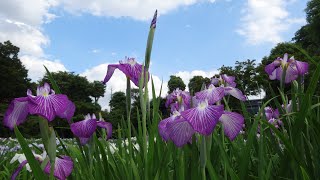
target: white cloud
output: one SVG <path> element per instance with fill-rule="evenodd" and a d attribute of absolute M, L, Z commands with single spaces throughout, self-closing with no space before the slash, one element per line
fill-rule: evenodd
<path fill-rule="evenodd" d="M 15 45 L 19 47 L 21 51 L 22 54 L 27 54 L 39 57 L 44 55 L 42 47 L 49 44 L 49 38 L 43 34 L 41 30 L 39 28 L 32 26 L 26 24 L 22 22 L 14 21 L 7 19 L 0 19 L 0 40 L 1 42 L 9 40 Z"/>
<path fill-rule="evenodd" d="M 254 45 L 267 42 L 273 43 L 277 43 L 283 41 L 282 33 L 287 31 L 293 24 L 303 24 L 304 22 L 303 18 L 292 17 L 287 10 L 287 6 L 292 3 L 294 3 L 293 1 L 283 0 L 248 0 L 245 9 L 243 9 L 242 25 L 236 32 L 245 37 L 248 43 Z"/>
<path fill-rule="evenodd" d="M 88 13 L 97 16 L 125 17 L 130 17 L 137 20 L 146 20 L 151 18 L 155 10 L 158 9 L 160 14 L 165 14 L 178 8 L 192 5 L 198 2 L 205 2 L 205 1 L 213 3 L 216 0 L 151 0 L 120 0 L 122 1 L 116 0 L 90 0 L 92 1 L 84 0 L 61 0 L 62 7 L 67 11 L 74 14 Z"/>
<path fill-rule="evenodd" d="M 23 64 L 29 71 L 28 73 L 29 77 L 30 78 L 34 81 L 40 80 L 44 75 L 46 71 L 45 70 L 44 65 L 47 67 L 50 72 L 67 71 L 68 71 L 64 65 L 59 61 L 58 60 L 54 61 L 44 59 L 32 56 L 26 55 L 22 56 L 20 58 Z"/>
<path fill-rule="evenodd" d="M 188 84 L 190 79 L 194 76 L 201 76 L 205 77 L 210 78 L 216 74 L 219 74 L 219 71 L 217 70 L 208 71 L 196 70 L 192 70 L 194 71 L 189 72 L 191 71 L 179 71 L 179 72 L 174 74 L 175 76 L 179 76 L 183 81 L 186 85 L 187 86 Z M 188 87 L 187 88 L 188 90 Z"/>
<path fill-rule="evenodd" d="M 92 53 L 96 54 L 101 52 L 101 50 L 99 49 L 95 49 L 91 50 L 91 52 Z"/>
<path fill-rule="evenodd" d="M 102 107 L 102 109 L 109 109 L 109 102 L 111 98 L 111 90 L 112 92 L 113 93 L 119 91 L 125 92 L 126 90 L 126 78 L 124 74 L 120 71 L 116 69 L 110 81 L 107 84 L 106 91 L 104 95 L 104 97 L 99 99 L 99 103 Z M 94 67 L 86 70 L 82 73 L 79 75 L 84 76 L 90 81 L 99 80 L 97 81 L 102 81 L 106 75 L 108 64 L 101 64 L 99 65 Z M 156 95 L 159 95 L 161 84 L 161 80 L 159 77 L 152 75 L 153 79 L 155 88 Z M 164 82 L 163 85 L 162 90 L 162 94 L 163 98 L 165 96 L 167 91 L 168 91 L 167 86 L 167 82 Z M 151 97 L 151 81 L 149 81 L 148 87 L 150 91 L 149 92 L 149 97 Z M 131 82 L 131 87 L 134 88 L 138 88 L 132 83 Z"/>

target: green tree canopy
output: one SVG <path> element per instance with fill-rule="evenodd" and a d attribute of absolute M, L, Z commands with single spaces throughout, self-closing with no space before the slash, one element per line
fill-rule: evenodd
<path fill-rule="evenodd" d="M 124 92 L 115 92 L 114 94 L 113 92 L 111 99 L 109 103 L 110 108 L 110 112 L 108 117 L 107 120 L 108 121 L 112 123 L 113 127 L 115 127 L 115 130 L 118 126 L 118 124 L 121 124 L 122 118 L 126 118 L 126 96 Z"/>
<path fill-rule="evenodd" d="M 296 32 L 294 37 L 293 40 L 303 48 L 309 52 L 312 56 L 320 56 L 320 35 L 319 37 L 320 31 L 320 0 L 310 0 L 307 4 L 307 8 L 305 9 L 306 13 L 306 16 L 307 24 L 303 26 Z"/>
<path fill-rule="evenodd" d="M 6 42 L 0 44 L 0 85 L 1 83 L 0 92 L 0 103 L 8 103 L 14 98 L 19 97 L 26 96 L 26 92 L 30 85 L 30 80 L 28 77 L 28 71 L 24 66 L 18 57 L 19 49 L 19 48 L 13 45 L 10 41 L 6 41 Z"/>
<path fill-rule="evenodd" d="M 207 84 L 206 85 L 210 83 L 210 79 L 209 78 L 205 78 L 201 76 L 196 76 L 192 77 L 189 81 L 188 86 L 190 92 L 195 93 L 200 91 L 202 87 L 203 84 Z"/>
<path fill-rule="evenodd" d="M 168 80 L 168 85 L 167 85 L 169 90 L 168 93 L 169 94 L 175 90 L 175 89 L 179 88 L 181 90 L 185 90 L 185 88 L 186 86 L 181 78 L 177 76 L 171 75 L 170 78 L 169 82 Z"/>

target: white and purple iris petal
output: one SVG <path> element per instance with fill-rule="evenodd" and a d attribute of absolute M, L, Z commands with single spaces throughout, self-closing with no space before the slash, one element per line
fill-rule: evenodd
<path fill-rule="evenodd" d="M 28 109 L 29 100 L 27 97 L 23 97 L 21 98 L 16 98 L 10 103 L 9 107 L 4 116 L 4 125 L 12 130 L 13 129 L 15 125 L 17 125 L 21 124 L 26 121 L 26 118 L 29 112 Z"/>
<path fill-rule="evenodd" d="M 209 104 L 213 104 L 221 100 L 224 96 L 224 88 L 222 87 L 215 87 L 212 83 L 208 88 L 199 92 L 198 92 L 195 94 L 196 98 L 203 101 L 207 99 Z"/>
<path fill-rule="evenodd" d="M 87 119 L 78 122 L 72 123 L 70 127 L 73 134 L 80 138 L 90 138 L 95 131 L 97 127 L 97 123 L 96 119 L 86 118 Z"/>
<path fill-rule="evenodd" d="M 219 120 L 222 124 L 224 129 L 225 134 L 231 141 L 239 134 L 243 127 L 244 123 L 244 117 L 240 114 L 234 112 L 230 112 L 224 111 L 224 112 L 220 118 Z"/>
<path fill-rule="evenodd" d="M 167 132 L 169 136 L 169 138 L 173 141 L 176 146 L 181 147 L 187 143 L 191 141 L 192 136 L 195 132 L 191 125 L 187 120 L 180 116 L 176 120 L 168 122 L 166 126 L 167 126 Z"/>
<path fill-rule="evenodd" d="M 18 169 L 17 167 L 11 177 L 11 180 L 15 180 L 18 175 L 22 169 L 28 162 L 29 161 L 25 160 L 23 162 L 19 164 Z"/>
<path fill-rule="evenodd" d="M 109 81 L 113 74 L 115 70 L 115 69 L 119 69 L 121 71 L 128 77 L 129 77 L 132 82 L 137 86 L 139 86 L 139 81 L 142 71 L 142 65 L 136 62 L 134 58 L 126 58 L 126 60 L 124 61 L 120 61 L 119 64 L 112 64 L 108 65 L 108 68 L 107 73 L 103 82 L 103 83 L 107 83 Z"/>
<path fill-rule="evenodd" d="M 216 106 L 212 105 L 208 105 L 208 101 L 203 101 L 198 103 L 197 107 L 186 110 L 182 112 L 181 113 L 182 117 L 186 119 L 191 125 L 195 131 L 199 132 L 200 134 L 207 135 L 211 134 L 219 119 L 222 114 L 224 109 L 222 105 Z"/>
<path fill-rule="evenodd" d="M 244 95 L 243 94 L 239 89 L 232 87 L 229 86 L 224 88 L 225 95 L 230 95 L 242 101 L 245 101 L 246 100 L 246 96 Z"/>
<path fill-rule="evenodd" d="M 28 96 L 30 100 L 30 102 L 28 106 L 30 114 L 36 114 L 41 116 L 45 118 L 49 121 L 51 121 L 56 117 L 54 116 L 63 114 L 68 105 L 69 101 L 67 96 L 62 94 L 55 94 L 50 88 L 49 84 L 45 83 L 43 87 L 38 87 L 37 90 L 37 96 L 32 96 L 28 90 Z"/>
<path fill-rule="evenodd" d="M 60 180 L 64 180 L 72 173 L 73 167 L 73 162 L 71 158 L 67 156 L 61 156 L 61 158 L 59 158 L 57 157 L 55 161 L 54 174 L 54 176 Z M 49 161 L 44 170 L 45 173 L 50 174 L 50 163 Z"/>
<path fill-rule="evenodd" d="M 163 140 L 166 141 L 170 140 L 169 134 L 167 130 L 167 123 L 174 121 L 178 116 L 179 118 L 180 114 L 178 111 L 173 111 L 173 114 L 168 118 L 164 119 L 159 122 L 158 127 L 159 133 Z"/>
<path fill-rule="evenodd" d="M 299 75 L 303 75 L 307 73 L 308 73 L 309 65 L 307 62 L 303 62 L 295 60 L 297 61 L 294 62 L 297 68 Z"/>

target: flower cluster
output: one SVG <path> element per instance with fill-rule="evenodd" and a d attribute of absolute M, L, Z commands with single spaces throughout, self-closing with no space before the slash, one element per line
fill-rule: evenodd
<path fill-rule="evenodd" d="M 301 76 L 305 75 L 308 71 L 309 67 L 308 63 L 306 62 L 299 61 L 294 59 L 294 57 L 288 58 L 288 54 L 286 53 L 283 58 L 278 57 L 278 58 L 271 63 L 265 66 L 265 70 L 271 80 L 275 80 L 276 79 L 281 81 L 282 80 L 282 76 L 285 76 L 284 81 L 285 83 L 289 83 Z"/>
<path fill-rule="evenodd" d="M 161 121 L 158 126 L 160 136 L 162 137 L 164 141 L 172 140 L 176 146 L 180 147 L 191 141 L 193 134 L 198 133 L 202 135 L 210 135 L 219 121 L 223 126 L 225 134 L 231 141 L 238 135 L 242 128 L 244 123 L 244 119 L 242 115 L 234 112 L 225 111 L 223 105 L 219 105 L 220 100 L 226 95 L 231 95 L 241 100 L 245 100 L 246 99 L 242 92 L 235 87 L 234 77 L 223 75 L 218 80 L 214 79 L 208 88 L 196 93 L 194 97 L 191 97 L 189 93 L 178 89 L 167 96 L 166 106 L 171 108 L 172 116 Z M 221 86 L 216 87 L 217 84 Z M 193 107 L 190 107 L 192 103 Z"/>

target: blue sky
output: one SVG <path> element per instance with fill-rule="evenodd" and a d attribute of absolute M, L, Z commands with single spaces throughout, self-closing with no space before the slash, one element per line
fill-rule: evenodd
<path fill-rule="evenodd" d="M 10 40 L 21 48 L 20 58 L 29 71 L 29 76 L 35 81 L 42 77 L 44 71 L 41 65 L 46 64 L 51 71 L 67 70 L 75 72 L 85 76 L 90 80 L 103 80 L 108 64 L 117 62 L 126 56 L 135 57 L 139 62 L 143 61 L 149 23 L 155 9 L 159 11 L 159 17 L 153 46 L 151 70 L 160 85 L 162 78 L 165 84 L 171 74 L 179 75 L 186 83 L 194 75 L 212 76 L 223 65 L 232 66 L 238 60 L 255 59 L 259 62 L 263 56 L 268 55 L 271 49 L 279 42 L 290 41 L 294 34 L 305 22 L 305 16 L 304 9 L 308 0 L 184 0 L 173 0 L 135 1 L 125 0 L 120 2 L 108 0 L 32 0 L 27 4 L 24 0 L 5 0 L 0 2 L 0 41 Z M 116 73 L 114 81 L 109 84 L 107 90 L 122 90 L 126 87 L 118 81 L 123 78 L 120 73 Z M 108 101 L 109 93 L 104 101 Z"/>

